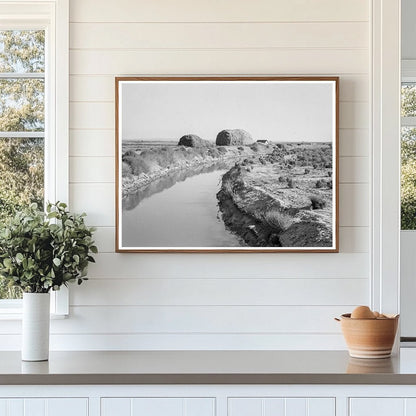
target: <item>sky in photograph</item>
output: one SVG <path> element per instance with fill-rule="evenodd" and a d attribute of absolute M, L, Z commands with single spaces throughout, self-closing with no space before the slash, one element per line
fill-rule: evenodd
<path fill-rule="evenodd" d="M 177 140 L 185 134 L 195 134 L 204 139 L 215 141 L 217 134 L 224 129 L 243 129 L 249 132 L 254 140 L 265 139 L 276 141 L 329 141 L 333 140 L 334 106 L 334 84 L 330 82 L 236 82 L 166 82 L 162 81 L 150 82 L 130 82 L 121 84 L 121 122 L 122 130 L 121 135 L 123 140 Z"/>

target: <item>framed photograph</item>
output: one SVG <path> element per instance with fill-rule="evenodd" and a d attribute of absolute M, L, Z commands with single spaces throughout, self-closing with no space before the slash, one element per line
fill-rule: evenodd
<path fill-rule="evenodd" d="M 338 252 L 338 77 L 116 77 L 116 252 Z"/>

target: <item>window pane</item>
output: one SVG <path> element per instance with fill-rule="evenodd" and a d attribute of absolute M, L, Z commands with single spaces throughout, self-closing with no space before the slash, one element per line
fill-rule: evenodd
<path fill-rule="evenodd" d="M 0 30 L 0 72 L 10 72 L 25 73 L 36 72 L 34 73 L 44 72 L 45 68 L 45 31 L 11 30 Z"/>
<path fill-rule="evenodd" d="M 44 80 L 38 79 L 0 79 L 0 131 L 44 131 Z"/>
<path fill-rule="evenodd" d="M 15 210 L 34 202 L 38 203 L 40 207 L 43 206 L 44 170 L 44 139 L 40 138 L 0 138 L 0 220 L 4 220 L 8 216 L 12 215 Z"/>
<path fill-rule="evenodd" d="M 416 230 L 416 126 L 414 127 L 402 127 L 401 132 L 401 160 L 402 164 L 401 171 L 401 226 L 402 230 Z"/>
<path fill-rule="evenodd" d="M 408 162 L 416 159 L 416 127 L 406 127 L 401 127 L 401 155 L 402 165 Z"/>
<path fill-rule="evenodd" d="M 403 83 L 401 90 L 401 113 L 402 117 L 411 117 L 416 116 L 416 83 Z"/>
<path fill-rule="evenodd" d="M 0 222 L 11 216 L 17 210 L 35 201 L 42 208 L 44 201 L 44 139 L 40 138 L 0 138 Z M 5 298 L 21 298 L 21 291 L 15 288 L 9 288 L 1 278 L 0 281 L 0 299 Z"/>

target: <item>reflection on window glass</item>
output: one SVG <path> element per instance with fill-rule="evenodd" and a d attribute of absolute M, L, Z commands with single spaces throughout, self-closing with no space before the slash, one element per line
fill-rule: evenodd
<path fill-rule="evenodd" d="M 45 31 L 0 31 L 0 73 L 6 74 L 4 78 L 0 79 L 0 222 L 3 222 L 24 206 L 35 202 L 42 208 L 44 201 L 44 152 L 45 142 L 44 137 L 22 137 L 25 132 L 35 132 L 39 135 L 43 136 L 45 115 L 44 103 L 45 99 L 45 87 L 42 73 L 45 69 Z M 16 288 L 7 286 L 0 277 L 0 299 L 13 299 L 21 297 L 21 291 Z"/>
<path fill-rule="evenodd" d="M 401 113 L 402 117 L 412 117 L 416 116 L 416 83 L 403 83 L 401 90 Z"/>
<path fill-rule="evenodd" d="M 44 138 L 0 138 L 0 198 L 2 209 L 0 212 L 0 219 L 4 219 L 13 214 L 15 210 L 34 202 L 38 203 L 39 207 L 43 205 L 44 171 Z"/>
<path fill-rule="evenodd" d="M 411 119 L 407 119 L 406 126 L 402 126 L 401 131 L 401 230 L 416 230 L 416 119 L 414 125 Z M 401 109 L 402 117 L 414 117 L 416 114 L 416 83 L 404 83 L 402 86 L 402 107 Z"/>
<path fill-rule="evenodd" d="M 0 30 L 0 72 L 12 73 L 41 73 L 45 71 L 45 31 L 34 31 Z"/>
<path fill-rule="evenodd" d="M 401 173 L 401 228 L 404 230 L 412 230 L 416 229 L 416 128 L 402 127 L 401 138 L 401 158 L 402 162 Z"/>
<path fill-rule="evenodd" d="M 0 79 L 0 89 L 1 93 L 0 100 L 0 131 L 7 132 L 34 131 L 44 131 L 44 80 L 40 79 L 12 79 Z"/>

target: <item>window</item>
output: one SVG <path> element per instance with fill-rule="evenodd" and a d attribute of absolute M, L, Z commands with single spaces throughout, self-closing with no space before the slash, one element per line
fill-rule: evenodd
<path fill-rule="evenodd" d="M 45 137 L 45 30 L 0 30 L 0 182 L 0 220 L 4 220 L 25 205 L 35 202 L 41 207 L 44 203 L 44 159 Z M 0 277 L 0 299 L 10 299 L 21 298 L 21 291 L 14 287 L 7 287 Z"/>
<path fill-rule="evenodd" d="M 68 0 L 52 0 L 48 2 L 33 0 L 29 2 L 22 0 L 0 0 L 0 196 L 0 221 L 20 206 L 34 201 L 41 205 L 46 201 L 68 201 L 68 14 Z M 0 314 L 17 312 L 21 307 L 21 292 L 3 286 L 0 278 Z M 53 312 L 66 315 L 68 307 L 67 291 L 63 290 L 52 295 Z"/>
<path fill-rule="evenodd" d="M 416 230 L 416 78 L 407 77 L 402 81 L 401 94 L 401 186 L 401 230 Z"/>

